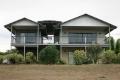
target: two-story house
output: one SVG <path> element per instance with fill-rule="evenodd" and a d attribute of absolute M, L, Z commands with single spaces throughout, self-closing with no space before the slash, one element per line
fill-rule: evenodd
<path fill-rule="evenodd" d="M 90 46 L 92 44 L 98 44 L 102 47 L 108 47 L 109 45 L 105 40 L 105 35 L 108 34 L 109 34 L 110 37 L 110 32 L 116 28 L 116 26 L 92 16 L 87 14 L 83 14 L 85 15 L 82 15 L 67 21 L 62 23 L 61 21 L 51 21 L 53 20 L 40 21 L 36 22 L 28 19 L 27 18 L 23 18 L 21 19 L 6 25 L 5 26 L 11 33 L 11 46 L 15 46 L 20 52 L 24 53 L 24 58 L 26 53 L 26 52 L 31 51 L 37 56 L 37 61 L 38 59 L 39 51 L 43 48 L 48 45 L 55 45 L 60 51 L 60 58 L 66 62 L 67 63 L 72 64 L 73 62 L 73 51 L 77 49 L 81 49 L 86 50 L 86 47 Z"/>

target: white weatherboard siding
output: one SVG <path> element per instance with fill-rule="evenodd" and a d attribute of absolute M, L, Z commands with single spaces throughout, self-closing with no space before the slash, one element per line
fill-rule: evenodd
<path fill-rule="evenodd" d="M 11 25 L 15 26 L 37 26 L 37 24 L 31 21 L 27 20 L 22 20 L 17 22 Z"/>
<path fill-rule="evenodd" d="M 62 26 L 108 26 L 108 25 L 100 21 L 89 16 L 82 16 L 80 17 L 79 17 L 75 19 L 62 24 Z"/>

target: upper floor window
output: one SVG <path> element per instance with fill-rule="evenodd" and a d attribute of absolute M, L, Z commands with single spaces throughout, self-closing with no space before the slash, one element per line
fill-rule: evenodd
<path fill-rule="evenodd" d="M 77 44 L 75 43 L 85 44 L 86 43 L 87 44 L 92 43 L 96 43 L 97 35 L 96 33 L 69 33 L 69 43 L 71 43 L 75 44 L 73 43 Z"/>

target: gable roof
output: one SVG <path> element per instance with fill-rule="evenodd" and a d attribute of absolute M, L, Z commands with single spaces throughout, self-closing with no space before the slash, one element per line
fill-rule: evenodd
<path fill-rule="evenodd" d="M 80 18 L 84 16 L 87 16 L 94 19 L 99 21 L 110 26 L 112 29 L 112 30 L 118 27 L 116 27 L 116 26 L 107 22 L 97 18 L 92 16 L 88 14 L 84 14 L 82 15 L 69 20 L 62 23 L 61 26 L 64 26 L 64 24 L 68 23 L 75 20 Z"/>
<path fill-rule="evenodd" d="M 6 25 L 4 26 L 7 28 L 13 24 L 14 24 L 21 21 L 26 20 L 32 22 L 36 24 L 38 24 L 38 23 L 34 21 L 24 17 L 24 18 L 17 20 L 13 22 Z"/>

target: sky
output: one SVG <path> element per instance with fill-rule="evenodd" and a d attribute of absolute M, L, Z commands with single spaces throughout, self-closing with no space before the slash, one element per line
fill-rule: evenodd
<path fill-rule="evenodd" d="M 116 26 L 118 28 L 111 32 L 111 36 L 112 36 L 116 39 L 120 38 L 120 0 L 0 0 L 0 51 L 1 51 L 5 52 L 6 50 L 11 49 L 10 44 L 10 32 L 6 29 L 4 28 L 4 24 L 5 25 L 12 22 L 20 19 L 24 17 L 25 17 L 34 21 L 47 20 L 56 20 L 63 21 L 63 22 L 68 20 L 86 13 L 103 20 L 108 22 Z"/>

